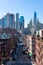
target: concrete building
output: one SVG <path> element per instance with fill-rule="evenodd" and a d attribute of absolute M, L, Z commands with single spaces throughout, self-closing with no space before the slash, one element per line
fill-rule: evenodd
<path fill-rule="evenodd" d="M 38 31 L 36 31 L 36 35 L 40 35 L 38 36 L 43 37 L 43 29 L 42 29 Z"/>
<path fill-rule="evenodd" d="M 32 27 L 30 27 L 30 30 L 32 35 L 35 35 L 36 30 L 35 25 L 32 25 Z"/>
<path fill-rule="evenodd" d="M 38 13 L 34 12 L 33 20 L 32 18 L 27 26 L 28 29 L 30 29 L 31 33 L 29 33 L 35 35 L 37 33 L 35 32 L 41 29 L 43 29 L 43 23 L 40 23 L 39 19 L 37 18 L 37 14 Z"/>
<path fill-rule="evenodd" d="M 30 29 L 28 28 L 24 28 L 23 33 L 26 35 L 30 35 L 31 33 Z"/>

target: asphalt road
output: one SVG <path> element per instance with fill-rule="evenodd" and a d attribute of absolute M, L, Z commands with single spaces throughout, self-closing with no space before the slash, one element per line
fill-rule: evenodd
<path fill-rule="evenodd" d="M 33 65 L 30 63 L 23 63 L 13 62 L 9 62 L 5 65 Z"/>
<path fill-rule="evenodd" d="M 8 65 L 32 65 L 30 60 L 29 59 L 27 60 L 23 58 L 23 53 L 22 49 L 23 49 L 22 43 L 20 43 L 17 45 L 16 52 L 16 61 L 10 61 L 5 64 Z"/>

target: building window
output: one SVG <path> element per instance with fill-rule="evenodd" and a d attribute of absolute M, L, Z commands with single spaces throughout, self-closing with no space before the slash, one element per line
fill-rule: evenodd
<path fill-rule="evenodd" d="M 43 30 L 42 32 L 42 37 L 43 35 Z"/>

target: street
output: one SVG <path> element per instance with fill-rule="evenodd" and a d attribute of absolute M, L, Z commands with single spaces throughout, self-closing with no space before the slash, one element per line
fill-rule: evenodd
<path fill-rule="evenodd" d="M 7 64 L 5 65 L 32 65 L 30 60 L 26 58 L 25 57 L 23 54 L 23 43 L 18 43 L 16 50 L 16 60 L 15 61 L 11 61 L 7 62 Z"/>

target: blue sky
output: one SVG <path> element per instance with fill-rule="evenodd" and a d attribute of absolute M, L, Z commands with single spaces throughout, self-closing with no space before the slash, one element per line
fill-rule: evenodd
<path fill-rule="evenodd" d="M 37 17 L 39 18 L 40 22 L 43 22 L 43 0 L 0 0 L 0 18 L 4 16 L 6 13 L 11 12 L 9 13 L 14 13 L 15 14 L 19 12 L 19 14 L 24 16 L 25 20 L 25 28 L 29 22 L 32 17 L 33 19 L 34 11 L 38 12 L 37 13 Z"/>

